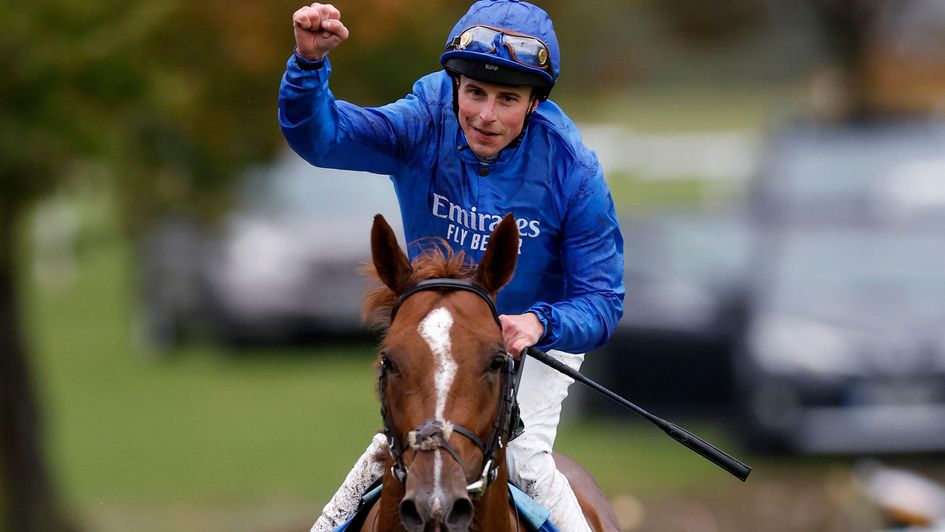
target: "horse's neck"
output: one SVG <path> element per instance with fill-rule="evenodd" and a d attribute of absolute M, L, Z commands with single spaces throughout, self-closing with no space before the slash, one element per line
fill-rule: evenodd
<path fill-rule="evenodd" d="M 377 505 L 377 513 L 374 519 L 366 522 L 363 530 L 382 532 L 402 531 L 399 513 L 399 504 L 405 493 L 403 485 L 392 476 L 391 469 L 392 461 L 388 459 L 385 469 L 382 485 L 381 497 Z"/>

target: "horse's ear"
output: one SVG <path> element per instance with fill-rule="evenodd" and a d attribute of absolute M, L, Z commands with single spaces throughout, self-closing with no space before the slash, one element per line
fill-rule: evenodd
<path fill-rule="evenodd" d="M 412 272 L 412 268 L 406 255 L 398 244 L 394 232 L 381 214 L 377 214 L 374 218 L 371 235 L 372 260 L 378 276 L 383 283 L 397 294 L 401 294 L 407 287 Z"/>
<path fill-rule="evenodd" d="M 474 279 L 490 292 L 494 294 L 511 279 L 516 265 L 519 248 L 519 236 L 516 222 L 512 214 L 507 214 L 495 229 L 490 237 L 486 251 L 475 272 Z"/>

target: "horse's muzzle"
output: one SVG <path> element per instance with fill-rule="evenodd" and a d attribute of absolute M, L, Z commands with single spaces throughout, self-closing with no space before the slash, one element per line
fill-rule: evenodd
<path fill-rule="evenodd" d="M 436 525 L 450 532 L 466 532 L 472 523 L 474 512 L 473 504 L 467 493 L 465 478 L 461 468 L 441 450 L 430 452 L 418 453 L 410 468 L 405 489 L 405 494 L 399 506 L 399 511 L 402 523 L 408 532 L 422 532 L 436 529 Z"/>

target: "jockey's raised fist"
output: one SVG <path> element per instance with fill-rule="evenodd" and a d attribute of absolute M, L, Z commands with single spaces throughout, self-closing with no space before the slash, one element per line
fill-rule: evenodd
<path fill-rule="evenodd" d="M 341 12 L 331 4 L 312 3 L 297 10 L 293 15 L 293 24 L 298 54 L 307 60 L 320 60 L 349 36 L 348 30 L 340 20 Z"/>

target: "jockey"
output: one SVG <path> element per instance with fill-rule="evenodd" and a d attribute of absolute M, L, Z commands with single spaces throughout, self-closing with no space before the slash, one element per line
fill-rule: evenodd
<path fill-rule="evenodd" d="M 413 258 L 420 250 L 416 242 L 429 237 L 441 237 L 472 260 L 481 260 L 490 231 L 505 213 L 514 213 L 522 242 L 515 276 L 497 298 L 506 347 L 518 359 L 526 347 L 535 345 L 577 370 L 586 351 L 605 343 L 623 312 L 623 244 L 613 204 L 597 158 L 582 142 L 574 123 L 548 97 L 560 74 L 560 53 L 552 22 L 545 11 L 523 0 L 478 0 L 450 31 L 440 62 L 445 69 L 420 78 L 405 98 L 379 108 L 364 108 L 335 99 L 328 86 L 331 68 L 327 53 L 349 37 L 338 10 L 331 5 L 311 4 L 293 14 L 297 48 L 286 67 L 279 94 L 279 122 L 286 140 L 299 155 L 315 166 L 367 171 L 390 176 L 400 204 L 409 255 Z M 540 363 L 525 364 L 518 395 L 525 432 L 507 445 L 510 479 L 551 512 L 551 521 L 565 532 L 589 530 L 567 478 L 557 470 L 551 454 L 563 401 L 573 380 Z M 314 524 L 312 531 L 331 530 L 352 516 L 366 487 L 382 475 L 387 443 L 378 435 Z"/>

